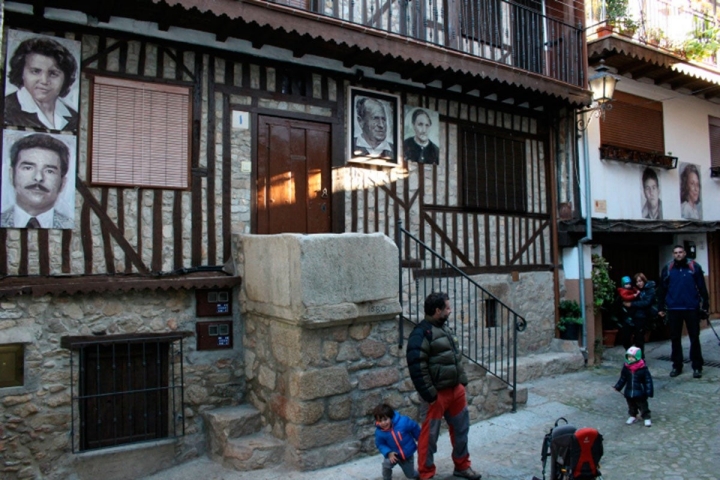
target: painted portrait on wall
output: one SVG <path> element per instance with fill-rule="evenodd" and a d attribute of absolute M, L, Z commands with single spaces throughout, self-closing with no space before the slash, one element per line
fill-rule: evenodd
<path fill-rule="evenodd" d="M 650 220 L 663 220 L 663 215 L 662 202 L 661 197 L 659 180 L 657 174 L 653 169 L 648 167 L 643 171 L 642 178 L 642 218 Z"/>
<path fill-rule="evenodd" d="M 702 220 L 702 199 L 700 170 L 697 165 L 689 163 L 680 163 L 680 190 L 681 212 L 681 217 L 685 219 L 698 220 Z"/>
<path fill-rule="evenodd" d="M 9 30 L 7 43 L 4 120 L 4 125 L 38 129 L 73 132 L 78 130 L 79 79 L 81 43 L 74 40 L 14 30 Z"/>
<path fill-rule="evenodd" d="M 439 147 L 439 113 L 426 108 L 405 106 L 404 109 L 404 132 L 403 151 L 404 159 L 407 161 L 430 164 L 438 164 L 440 152 Z"/>
<path fill-rule="evenodd" d="M 350 161 L 384 165 L 393 165 L 397 164 L 399 97 L 392 95 L 351 87 L 349 96 L 349 129 Z"/>
<path fill-rule="evenodd" d="M 72 229 L 74 224 L 76 153 L 76 136 L 27 131 L 3 130 L 2 180 L 0 200 L 0 228 L 11 228 Z"/>

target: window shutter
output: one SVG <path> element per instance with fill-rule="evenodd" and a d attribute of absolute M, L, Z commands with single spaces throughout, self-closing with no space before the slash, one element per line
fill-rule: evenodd
<path fill-rule="evenodd" d="M 96 76 L 93 81 L 91 123 L 91 183 L 96 184 L 186 189 L 189 185 L 190 119 L 190 89 L 186 87 L 133 81 Z"/>
<path fill-rule="evenodd" d="M 720 118 L 714 117 L 709 117 L 709 133 L 710 143 L 711 163 L 711 167 L 716 168 L 720 168 Z"/>
<path fill-rule="evenodd" d="M 615 100 L 611 104 L 612 108 L 606 111 L 605 120 L 600 123 L 602 144 L 609 145 L 654 153 L 665 153 L 664 140 L 663 112 L 662 103 L 622 92 L 616 91 L 614 95 Z"/>

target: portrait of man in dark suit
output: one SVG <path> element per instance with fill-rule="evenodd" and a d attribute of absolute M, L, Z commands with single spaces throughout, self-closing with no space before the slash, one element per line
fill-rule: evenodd
<path fill-rule="evenodd" d="M 76 137 L 67 135 L 56 135 L 5 130 L 3 137 L 3 170 L 2 201 L 0 217 L 0 228 L 27 228 L 72 229 L 74 224 L 75 148 Z"/>

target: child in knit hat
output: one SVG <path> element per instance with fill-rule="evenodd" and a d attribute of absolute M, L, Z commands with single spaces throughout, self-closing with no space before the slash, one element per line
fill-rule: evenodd
<path fill-rule="evenodd" d="M 619 380 L 614 387 L 615 390 L 620 391 L 625 387 L 624 394 L 628 407 L 629 418 L 627 419 L 626 424 L 630 425 L 637 422 L 638 412 L 644 421 L 644 425 L 649 428 L 652 424 L 651 419 L 651 411 L 649 410 L 648 399 L 654 395 L 653 382 L 650 372 L 642 358 L 642 350 L 632 345 L 626 352 L 625 362 L 622 368 Z"/>

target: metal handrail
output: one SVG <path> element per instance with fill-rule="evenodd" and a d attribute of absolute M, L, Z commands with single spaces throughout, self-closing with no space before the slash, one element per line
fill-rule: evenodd
<path fill-rule="evenodd" d="M 462 354 L 470 361 L 478 365 L 512 389 L 512 411 L 516 412 L 517 333 L 525 330 L 527 324 L 524 318 L 486 289 L 411 233 L 402 227 L 402 222 L 398 222 L 395 238 L 399 253 L 399 296 L 401 307 L 399 347 L 404 341 L 404 322 L 408 321 L 416 325 L 424 318 L 423 305 L 425 297 L 432 292 L 443 291 L 449 295 L 453 312 L 447 326 L 457 335 Z M 407 253 L 413 255 L 403 255 L 403 245 L 408 245 Z"/>

